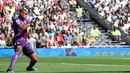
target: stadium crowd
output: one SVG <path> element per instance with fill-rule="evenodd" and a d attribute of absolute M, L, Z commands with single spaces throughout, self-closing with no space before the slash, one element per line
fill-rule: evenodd
<path fill-rule="evenodd" d="M 114 26 L 114 27 L 119 28 L 125 33 L 129 35 L 130 35 L 130 0 L 85 0 L 90 3 L 91 7 L 95 9 L 99 14 L 100 15 L 105 18 L 108 22 Z M 118 32 L 116 33 L 119 35 L 120 35 Z"/>
<path fill-rule="evenodd" d="M 12 26 L 13 22 L 12 20 L 18 16 L 19 15 L 17 15 L 20 8 L 27 8 L 28 10 L 28 15 L 27 19 L 36 26 L 34 27 L 29 27 L 28 30 L 28 42 L 32 47 L 33 48 L 47 48 L 52 47 L 56 48 L 59 47 L 63 48 L 68 47 L 80 47 L 88 45 L 95 41 L 95 39 L 87 39 L 86 34 L 84 31 L 81 30 L 83 29 L 78 27 L 80 26 L 74 18 L 73 14 L 74 13 L 70 11 L 70 8 L 74 8 L 78 15 L 77 16 L 78 18 L 82 17 L 82 8 L 81 10 L 80 6 L 77 6 L 77 2 L 74 0 L 0 0 L 0 39 L 0 46 L 1 48 L 8 47 L 12 47 L 12 40 L 14 35 L 14 31 L 11 28 L 11 24 Z M 95 32 L 94 30 L 93 32 Z M 79 8 L 76 8 L 77 7 Z M 96 37 L 97 39 L 97 36 Z"/>

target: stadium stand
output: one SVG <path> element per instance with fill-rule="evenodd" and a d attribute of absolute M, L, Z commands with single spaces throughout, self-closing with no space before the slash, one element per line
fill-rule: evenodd
<path fill-rule="evenodd" d="M 12 47 L 12 43 L 11 41 L 14 35 L 14 31 L 11 28 L 11 26 L 13 22 L 12 20 L 18 16 L 17 14 L 19 9 L 22 8 L 27 8 L 29 13 L 27 19 L 31 20 L 29 21 L 36 25 L 37 26 L 28 28 L 28 43 L 34 48 L 50 48 L 48 47 L 55 48 L 59 47 L 62 48 L 77 47 L 94 46 L 106 45 L 106 47 L 108 47 L 112 44 L 105 42 L 111 42 L 111 39 L 107 39 L 109 34 L 108 32 L 104 32 L 105 30 L 98 26 L 99 32 L 98 38 L 96 37 L 93 38 L 90 34 L 91 31 L 94 26 L 95 28 L 95 25 L 96 23 L 90 20 L 89 15 L 85 10 L 81 8 L 81 10 L 77 10 L 77 12 L 75 12 L 77 8 L 76 4 L 79 4 L 75 1 L 77 0 L 26 0 L 14 0 L 16 1 L 8 0 L 0 0 L 0 35 L 0 46 L 1 48 L 8 47 Z M 77 19 L 77 15 L 76 13 L 82 14 L 80 19 Z M 92 7 L 95 5 L 90 2 L 90 3 Z"/>
<path fill-rule="evenodd" d="M 109 31 L 112 30 L 113 26 L 114 27 L 120 28 L 119 29 L 121 33 L 121 41 L 118 43 L 122 44 L 124 43 L 124 45 L 126 41 L 127 44 L 130 44 L 129 36 L 128 32 L 124 32 L 120 27 L 121 20 L 119 20 L 124 17 L 122 17 L 123 15 L 120 14 L 118 9 L 121 8 L 119 5 L 119 8 L 116 9 L 118 10 L 112 11 L 112 8 L 116 8 L 115 7 L 113 4 L 113 3 L 114 2 L 115 5 L 116 3 L 116 1 L 120 3 L 119 4 L 123 2 L 126 2 L 122 4 L 127 4 L 123 6 L 125 7 L 122 7 L 122 9 L 125 8 L 127 10 L 129 10 L 129 1 L 125 0 L 120 0 L 119 2 L 119 0 L 115 0 L 115 3 L 114 0 L 111 4 L 108 0 L 108 4 L 107 1 L 103 0 L 101 0 L 101 2 L 98 0 L 87 0 L 79 1 L 77 0 L 80 5 L 84 7 L 84 9 L 85 9 L 91 14 L 89 15 L 101 25 L 99 26 L 102 26 Z M 129 18 L 129 12 L 123 11 L 120 12 L 125 13 L 126 13 L 125 17 L 124 18 L 127 18 L 125 20 L 128 21 L 127 25 L 128 24 L 129 26 L 129 21 L 130 21 Z M 121 27 L 124 27 L 124 24 L 126 24 L 124 20 L 122 24 Z M 103 10 L 102 13 L 99 11 L 98 10 L 98 8 L 100 8 L 99 10 L 101 9 Z M 105 3 L 106 7 L 106 8 L 103 7 L 102 9 L 102 4 L 104 6 Z M 105 8 L 106 9 L 108 9 L 107 14 L 106 12 Z M 95 9 L 96 4 L 100 7 L 96 7 Z M 128 30 L 129 27 L 128 25 L 126 30 Z M 115 17 L 119 17 L 121 18 L 113 18 Z M 117 41 L 111 41 L 114 42 L 119 42 Z M 111 8 L 112 4 L 114 6 Z M 110 18 L 111 22 L 109 20 Z M 113 23 L 117 22 L 116 23 L 116 24 Z M 109 14 L 108 16 L 106 15 Z M 105 12 L 106 14 L 104 14 Z M 102 15 L 103 13 L 103 17 Z M 121 42 L 122 40 L 123 42 Z M 119 15 L 116 15 L 117 14 Z"/>
<path fill-rule="evenodd" d="M 14 31 L 11 28 L 11 24 L 12 26 L 13 22 L 12 20 L 18 16 L 17 14 L 19 9 L 22 8 L 27 8 L 29 13 L 27 19 L 29 19 L 33 24 L 37 24 L 35 25 L 37 26 L 28 28 L 28 42 L 33 48 L 37 48 L 59 47 L 65 47 L 69 46 L 69 47 L 74 45 L 79 46 L 77 45 L 82 45 L 82 37 L 83 33 L 81 29 L 79 29 L 75 20 L 74 19 L 73 14 L 70 10 L 70 6 L 74 7 L 75 10 L 76 6 L 76 1 L 74 0 L 70 1 L 62 0 L 27 0 L 29 1 L 21 0 L 14 1 L 10 0 L 1 0 L 0 3 L 0 14 L 1 12 L 0 19 L 0 30 L 1 36 L 0 43 L 0 47 L 3 48 L 9 46 L 7 47 L 12 47 L 12 43 L 11 41 L 14 35 Z M 74 41 L 73 37 L 81 37 L 81 41 L 79 43 L 78 40 Z M 75 36 L 75 33 L 79 34 L 82 33 L 82 35 Z M 74 43 L 75 41 L 75 45 Z M 73 31 L 75 32 L 72 32 Z"/>

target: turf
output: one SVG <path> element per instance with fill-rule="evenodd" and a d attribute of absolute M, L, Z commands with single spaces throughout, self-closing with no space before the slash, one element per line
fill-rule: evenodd
<path fill-rule="evenodd" d="M 25 57 L 20 57 L 22 58 L 19 58 L 15 66 L 14 65 L 14 69 L 15 73 L 130 73 L 129 70 L 130 72 L 130 57 L 40 57 L 38 58 L 39 60 L 35 67 L 38 68 L 39 71 L 33 72 L 29 72 L 25 71 L 25 69 L 28 65 L 29 61 L 29 59 Z M 10 57 L 6 58 L 8 57 L 4 58 L 0 58 L 0 73 L 7 73 L 5 72 L 10 62 L 11 58 Z"/>

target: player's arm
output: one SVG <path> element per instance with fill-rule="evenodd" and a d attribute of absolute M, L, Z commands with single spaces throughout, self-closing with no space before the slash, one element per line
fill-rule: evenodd
<path fill-rule="evenodd" d="M 30 23 L 28 24 L 21 24 L 19 25 L 22 30 L 26 30 L 26 29 L 33 24 Z"/>
<path fill-rule="evenodd" d="M 30 26 L 34 24 L 27 22 L 29 23 L 25 24 L 19 20 L 16 20 L 15 23 L 23 30 L 25 30 Z"/>

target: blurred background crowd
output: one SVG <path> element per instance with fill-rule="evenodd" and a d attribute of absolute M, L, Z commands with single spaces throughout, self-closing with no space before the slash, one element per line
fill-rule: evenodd
<path fill-rule="evenodd" d="M 13 22 L 12 20 L 18 16 L 19 9 L 22 8 L 27 8 L 28 10 L 28 15 L 27 19 L 31 21 L 30 22 L 36 25 L 35 27 L 29 27 L 28 30 L 28 42 L 32 47 L 33 48 L 47 48 L 52 47 L 56 48 L 58 47 L 62 48 L 69 47 L 80 47 L 88 45 L 95 41 L 96 38 L 97 40 L 98 32 L 96 29 L 97 33 L 95 36 L 94 33 L 95 31 L 93 30 L 92 34 L 93 34 L 93 38 L 89 39 L 86 38 L 86 34 L 82 29 L 75 19 L 75 16 L 74 16 L 72 11 L 70 10 L 74 10 L 76 13 L 76 15 L 79 20 L 82 16 L 83 9 L 79 6 L 78 6 L 76 1 L 74 0 L 0 0 L 0 46 L 1 48 L 8 47 L 12 47 L 12 39 L 14 35 L 14 31 L 11 28 L 11 24 L 12 26 Z"/>
<path fill-rule="evenodd" d="M 130 35 L 130 0 L 85 0 L 90 3 L 92 9 L 93 7 L 99 14 L 100 15 L 106 19 L 108 21 L 110 21 L 108 22 L 114 26 L 114 27 L 119 28 L 125 33 Z"/>
<path fill-rule="evenodd" d="M 57 48 L 83 47 L 88 46 L 94 44 L 98 40 L 100 33 L 100 32 L 96 26 L 93 27 L 89 33 L 83 30 L 83 27 L 80 22 L 77 22 L 77 20 L 81 21 L 83 14 L 84 10 L 80 7 L 76 1 L 77 0 L 0 0 L 0 47 L 3 48 L 8 47 L 12 47 L 12 39 L 14 35 L 14 31 L 11 28 L 12 23 L 13 25 L 13 21 L 12 20 L 17 17 L 18 17 L 19 9 L 23 8 L 27 8 L 28 10 L 28 15 L 27 19 L 32 23 L 36 25 L 35 27 L 29 27 L 28 30 L 28 42 L 32 47 L 33 48 Z M 90 4 L 91 8 L 95 9 L 99 15 L 100 15 L 106 19 L 112 26 L 113 24 L 113 29 L 112 29 L 110 34 L 113 35 L 110 37 L 114 40 L 120 40 L 121 32 L 117 29 L 120 28 L 124 33 L 129 34 L 130 34 L 130 0 L 84 0 Z"/>

